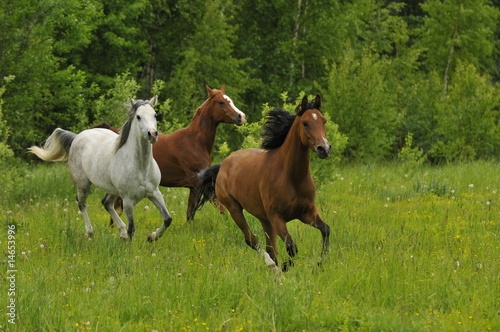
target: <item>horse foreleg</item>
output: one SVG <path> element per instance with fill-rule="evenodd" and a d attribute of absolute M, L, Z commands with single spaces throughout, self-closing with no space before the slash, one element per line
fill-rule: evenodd
<path fill-rule="evenodd" d="M 269 252 L 262 250 L 258 244 L 257 238 L 255 236 L 251 231 L 249 226 L 245 218 L 241 206 L 236 201 L 230 203 L 226 202 L 227 205 L 225 205 L 231 216 L 234 221 L 243 233 L 244 235 L 246 244 L 250 247 L 258 252 L 264 258 L 266 265 L 276 273 L 281 273 L 275 261 L 276 258 L 273 259 L 269 253 Z"/>
<path fill-rule="evenodd" d="M 120 198 L 109 194 L 105 194 L 107 195 L 102 199 L 102 203 L 104 206 L 106 210 L 110 215 L 111 219 L 111 222 L 114 222 L 117 226 L 120 232 L 120 238 L 127 240 L 129 239 L 125 223 L 122 221 L 117 212 L 115 209 L 115 203 L 119 198 L 121 202 Z"/>
<path fill-rule="evenodd" d="M 123 198 L 123 205 L 124 211 L 127 217 L 128 224 L 127 233 L 130 241 L 131 239 L 132 241 L 133 234 L 135 233 L 134 214 L 134 208 L 136 203 L 132 200 L 129 198 Z"/>
<path fill-rule="evenodd" d="M 120 215 L 123 213 L 123 202 L 121 197 L 116 197 L 115 201 L 114 202 L 114 208 L 117 214 Z M 113 219 L 110 216 L 109 227 L 113 227 L 114 223 L 115 223 Z M 106 197 L 104 197 L 102 201 L 103 202 Z"/>
<path fill-rule="evenodd" d="M 314 211 L 307 216 L 303 219 L 301 219 L 302 222 L 310 225 L 316 228 L 321 231 L 322 237 L 322 258 L 329 252 L 329 247 L 330 227 L 323 221 L 316 208 L 315 207 Z"/>
<path fill-rule="evenodd" d="M 278 266 L 279 266 L 277 256 L 276 233 L 272 225 L 268 220 L 264 220 L 260 219 L 262 225 L 265 233 L 266 239 L 266 249 L 265 256 L 262 252 L 266 263 L 269 268 L 271 268 L 275 272 L 281 272 Z"/>
<path fill-rule="evenodd" d="M 162 236 L 164 232 L 170 225 L 172 221 L 172 217 L 170 215 L 168 211 L 162 194 L 158 188 L 149 199 L 152 201 L 155 206 L 160 212 L 163 218 L 163 223 L 157 230 L 153 232 L 148 235 L 148 241 L 153 242 L 157 240 Z"/>
<path fill-rule="evenodd" d="M 296 245 L 288 231 L 286 226 L 286 222 L 283 219 L 279 218 L 273 221 L 275 230 L 285 244 L 286 249 L 288 254 L 290 258 L 288 261 L 283 264 L 283 271 L 287 271 L 290 266 L 293 266 L 293 257 L 297 254 L 298 250 Z M 274 240 L 274 247 L 276 246 L 276 242 Z"/>

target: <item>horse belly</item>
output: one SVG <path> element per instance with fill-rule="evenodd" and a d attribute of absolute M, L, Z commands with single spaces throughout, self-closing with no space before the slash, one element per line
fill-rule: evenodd
<path fill-rule="evenodd" d="M 69 161 L 68 161 L 73 178 L 77 177 L 81 177 L 82 173 L 87 177 L 92 184 L 108 193 L 117 194 L 112 185 L 109 167 L 110 160 L 114 153 L 115 145 L 118 135 L 109 130 L 103 129 L 93 129 L 84 131 L 77 136 L 73 142 L 70 152 Z"/>
<path fill-rule="evenodd" d="M 210 155 L 198 145 L 193 146 L 193 142 L 186 142 L 190 136 L 180 135 L 186 131 L 179 131 L 169 135 L 160 134 L 158 142 L 153 145 L 153 155 L 158 165 L 161 172 L 161 180 L 160 185 L 166 187 L 187 187 L 192 188 L 199 184 L 196 174 L 210 165 Z M 194 143 L 198 143 L 196 140 Z"/>
<path fill-rule="evenodd" d="M 263 176 L 263 172 L 260 161 L 261 154 L 264 150 L 254 149 L 244 149 L 234 153 L 229 157 L 225 159 L 221 166 L 216 183 L 216 195 L 224 206 L 225 199 L 226 201 L 234 199 L 247 211 L 258 218 L 265 218 L 265 213 L 260 190 L 260 183 L 266 179 Z"/>

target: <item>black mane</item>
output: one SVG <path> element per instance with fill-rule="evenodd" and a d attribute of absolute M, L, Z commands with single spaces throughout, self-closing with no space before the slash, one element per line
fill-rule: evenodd
<path fill-rule="evenodd" d="M 139 107 L 150 103 L 148 102 L 150 101 L 138 100 L 132 105 L 130 105 L 129 116 L 127 120 L 122 127 L 119 134 L 120 138 L 118 143 L 117 150 L 121 148 L 126 142 L 127 141 L 129 136 L 132 123 L 132 122 Z"/>
<path fill-rule="evenodd" d="M 266 120 L 263 126 L 262 133 L 261 132 L 262 141 L 261 148 L 269 150 L 280 147 L 284 142 L 289 131 L 294 121 L 297 116 L 302 116 L 306 110 L 313 109 L 319 109 L 321 105 L 321 99 L 318 94 L 315 99 L 310 102 L 307 101 L 307 95 L 303 98 L 301 103 L 295 109 L 295 115 L 283 110 L 276 109 L 269 112 L 266 116 Z"/>
<path fill-rule="evenodd" d="M 276 109 L 269 112 L 266 116 L 266 121 L 263 126 L 262 133 L 261 132 L 262 141 L 261 148 L 266 149 L 273 149 L 281 146 L 285 140 L 288 133 L 296 117 L 297 116 L 283 110 Z"/>

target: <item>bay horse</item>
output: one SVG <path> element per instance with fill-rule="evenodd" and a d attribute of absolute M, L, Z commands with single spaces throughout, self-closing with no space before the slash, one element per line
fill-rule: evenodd
<path fill-rule="evenodd" d="M 169 134 L 159 134 L 158 141 L 153 147 L 153 155 L 160 168 L 161 174 L 160 186 L 169 187 L 184 187 L 190 189 L 187 208 L 187 221 L 191 221 L 194 217 L 201 194 L 200 187 L 201 183 L 196 174 L 211 165 L 211 155 L 218 126 L 222 123 L 234 124 L 240 126 L 246 122 L 246 116 L 234 104 L 231 98 L 225 94 L 225 85 L 218 90 L 206 86 L 208 97 L 202 105 L 197 109 L 189 126 L 175 131 Z M 105 123 L 97 125 L 112 130 L 117 130 Z M 119 207 L 119 202 L 114 206 Z"/>
<path fill-rule="evenodd" d="M 200 172 L 198 176 L 202 182 L 203 197 L 199 202 L 200 207 L 206 201 L 215 197 L 224 205 L 237 225 L 243 233 L 247 244 L 263 256 L 268 267 L 278 272 L 276 236 L 280 237 L 285 243 L 287 252 L 290 258 L 283 266 L 283 272 L 293 263 L 292 259 L 297 252 L 297 247 L 287 229 L 286 222 L 297 219 L 320 230 L 322 237 L 322 253 L 328 252 L 330 228 L 322 219 L 315 204 L 315 185 L 310 173 L 309 149 L 315 152 L 322 160 L 331 153 L 331 146 L 326 139 L 325 118 L 320 111 L 321 99 L 318 94 L 313 101 L 309 102 L 306 95 L 296 109 L 295 115 L 281 110 L 275 110 L 268 113 L 263 129 L 263 138 L 262 149 L 253 148 L 236 151 L 226 158 L 221 164 L 212 166 Z M 262 251 L 243 214 L 243 208 L 260 220 L 266 236 L 266 252 Z"/>
<path fill-rule="evenodd" d="M 162 195 L 159 189 L 161 175 L 160 170 L 153 158 L 152 149 L 152 144 L 158 141 L 156 114 L 153 108 L 157 102 L 157 95 L 148 101 L 130 99 L 129 112 L 129 117 L 121 129 L 119 135 L 108 129 L 96 128 L 86 130 L 78 134 L 58 128 L 54 130 L 51 136 L 47 139 L 42 148 L 35 146 L 27 149 L 43 160 L 48 161 L 62 161 L 67 160 L 72 179 L 77 189 L 77 202 L 85 221 L 87 235 L 92 236 L 94 231 L 89 218 L 86 206 L 86 202 L 92 184 L 106 192 L 102 203 L 119 229 L 121 238 L 125 240 L 131 240 L 135 231 L 134 218 L 133 214 L 135 205 L 144 198 L 149 198 L 160 212 L 163 218 L 163 225 L 148 236 L 148 240 L 152 241 L 162 236 L 163 232 L 171 223 L 172 219 L 167 209 Z M 114 200 L 118 196 L 122 197 L 124 209 L 128 222 L 128 229 L 116 212 L 113 206 Z"/>

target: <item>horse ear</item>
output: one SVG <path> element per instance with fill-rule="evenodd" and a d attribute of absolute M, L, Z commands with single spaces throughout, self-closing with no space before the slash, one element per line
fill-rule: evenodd
<path fill-rule="evenodd" d="M 319 110 L 321 106 L 321 98 L 319 94 L 317 94 L 316 97 L 313 102 L 314 108 Z"/>
<path fill-rule="evenodd" d="M 157 104 L 158 100 L 158 95 L 154 95 L 152 99 L 149 102 L 152 107 L 153 107 Z"/>
<path fill-rule="evenodd" d="M 303 109 L 303 110 L 307 108 L 308 102 L 308 100 L 307 95 L 305 95 L 302 100 L 301 105 L 301 109 Z"/>
<path fill-rule="evenodd" d="M 220 89 L 220 91 L 223 93 L 221 94 L 225 94 L 225 85 L 222 85 Z"/>
<path fill-rule="evenodd" d="M 133 105 L 137 102 L 131 97 L 129 97 L 129 102 L 130 100 L 131 105 Z"/>
<path fill-rule="evenodd" d="M 208 97 L 212 96 L 213 95 L 213 91 L 207 84 L 206 87 L 208 93 Z"/>
<path fill-rule="evenodd" d="M 306 110 L 308 103 L 308 99 L 306 94 L 302 99 L 301 104 L 298 105 L 295 110 L 295 114 L 300 115 Z"/>

